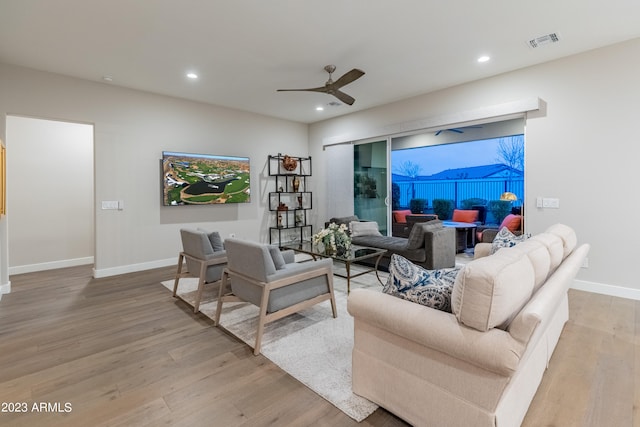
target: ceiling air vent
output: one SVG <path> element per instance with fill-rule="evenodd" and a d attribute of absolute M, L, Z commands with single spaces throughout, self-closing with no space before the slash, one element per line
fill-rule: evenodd
<path fill-rule="evenodd" d="M 528 41 L 528 45 L 532 48 L 537 48 L 545 45 L 554 43 L 559 42 L 559 33 L 551 33 L 546 35 L 545 35 L 532 39 Z"/>

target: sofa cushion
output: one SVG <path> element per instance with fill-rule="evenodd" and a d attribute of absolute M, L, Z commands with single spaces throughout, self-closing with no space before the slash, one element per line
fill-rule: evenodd
<path fill-rule="evenodd" d="M 412 214 L 411 210 L 396 210 L 392 212 L 393 216 L 393 221 L 397 223 L 405 223 L 407 222 L 406 217 L 407 215 L 411 215 Z"/>
<path fill-rule="evenodd" d="M 392 253 L 396 253 L 414 262 L 426 262 L 426 253 L 424 245 L 417 249 L 407 249 L 407 239 L 405 238 L 389 236 L 378 236 L 370 235 L 368 236 L 360 236 L 352 239 L 352 243 L 356 245 L 374 247 L 384 249 L 388 251 L 388 257 Z"/>
<path fill-rule="evenodd" d="M 377 222 L 373 221 L 353 221 L 349 224 L 349 228 L 351 231 L 351 236 L 354 237 L 367 236 L 371 235 L 375 236 L 379 236 L 383 235 L 379 231 Z"/>
<path fill-rule="evenodd" d="M 353 221 L 359 221 L 359 218 L 355 215 L 351 215 L 353 216 L 339 217 L 330 218 L 329 223 L 335 223 L 338 225 L 345 224 L 347 227 Z"/>
<path fill-rule="evenodd" d="M 538 241 L 544 245 L 549 253 L 550 257 L 550 269 L 552 273 L 555 269 L 559 266 L 563 259 L 564 248 L 562 240 L 559 236 L 550 233 L 544 232 L 531 237 L 532 240 Z"/>
<path fill-rule="evenodd" d="M 477 221 L 479 212 L 476 210 L 464 210 L 454 209 L 452 217 L 452 221 L 457 222 L 461 222 L 472 223 Z"/>
<path fill-rule="evenodd" d="M 427 270 L 412 263 L 401 255 L 393 254 L 389 266 L 389 277 L 383 288 L 383 292 L 409 301 L 447 312 L 451 312 L 451 294 L 456 276 L 460 270 L 460 267 L 442 269 L 438 270 Z"/>
<path fill-rule="evenodd" d="M 570 227 L 566 225 L 562 224 L 555 224 L 550 227 L 545 232 L 550 233 L 560 237 L 563 243 L 563 260 L 574 250 L 577 245 L 577 237 L 575 231 Z"/>
<path fill-rule="evenodd" d="M 432 220 L 427 222 L 421 223 L 416 223 L 412 228 L 409 236 L 407 239 L 407 243 L 406 248 L 411 250 L 415 249 L 424 248 L 425 233 L 433 231 L 438 229 L 443 228 L 442 221 L 436 220 Z"/>
<path fill-rule="evenodd" d="M 464 267 L 457 276 L 452 293 L 452 310 L 460 323 L 483 332 L 496 327 L 506 328 L 512 319 L 530 299 L 534 288 L 535 274 L 529 258 L 520 251 L 502 250 L 493 255 L 473 260 Z"/>
<path fill-rule="evenodd" d="M 209 232 L 203 229 L 199 228 L 198 227 L 198 231 L 201 231 L 207 234 L 207 236 L 211 244 L 213 251 L 216 252 L 222 251 L 224 250 L 224 246 L 223 241 L 219 233 L 220 232 L 215 231 L 213 232 Z"/>
<path fill-rule="evenodd" d="M 533 293 L 535 293 L 545 282 L 550 272 L 551 266 L 551 258 L 546 246 L 541 243 L 539 240 L 529 239 L 512 248 L 512 250 L 519 251 L 529 258 L 533 268 L 535 277 Z"/>
<path fill-rule="evenodd" d="M 504 227 L 500 229 L 492 242 L 491 254 L 496 253 L 499 249 L 504 248 L 512 247 L 526 240 L 528 236 L 524 234 L 517 236 L 512 233 L 508 228 Z"/>
<path fill-rule="evenodd" d="M 273 261 L 276 270 L 280 270 L 284 269 L 286 264 L 283 256 L 279 248 L 275 245 L 269 245 L 269 252 Z"/>

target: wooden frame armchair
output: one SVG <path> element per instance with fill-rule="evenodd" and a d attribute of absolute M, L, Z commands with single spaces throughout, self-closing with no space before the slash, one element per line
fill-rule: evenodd
<path fill-rule="evenodd" d="M 337 315 L 337 311 L 333 286 L 333 261 L 328 258 L 300 263 L 295 262 L 293 250 L 281 252 L 277 246 L 263 244 L 237 239 L 226 239 L 225 244 L 227 253 L 228 263 L 223 273 L 215 319 L 215 325 L 219 325 L 223 302 L 240 301 L 249 302 L 259 307 L 259 317 L 257 334 L 253 351 L 254 355 L 259 355 L 265 324 L 277 320 L 326 300 L 330 300 L 334 319 Z M 224 294 L 230 289 L 230 293 Z"/>
<path fill-rule="evenodd" d="M 478 227 L 476 231 L 477 235 L 476 238 L 476 242 L 481 243 L 491 243 L 501 228 L 506 227 L 515 235 L 521 235 L 523 232 L 523 215 L 508 214 L 499 226 L 486 226 Z"/>
<path fill-rule="evenodd" d="M 222 240 L 217 232 L 209 233 L 204 231 L 181 229 L 180 231 L 183 248 L 179 255 L 173 291 L 173 296 L 181 299 L 189 304 L 190 303 L 177 294 L 180 278 L 187 277 L 195 277 L 199 278 L 197 292 L 194 304 L 194 313 L 198 312 L 205 284 L 220 284 L 223 270 L 227 262 L 227 257 L 222 245 Z M 183 267 L 186 260 L 188 272 L 183 272 Z M 216 242 L 215 250 L 212 241 Z"/>

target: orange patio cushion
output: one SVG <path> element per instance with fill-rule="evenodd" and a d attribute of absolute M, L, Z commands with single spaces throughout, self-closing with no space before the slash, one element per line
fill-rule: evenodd
<path fill-rule="evenodd" d="M 478 210 L 461 210 L 455 209 L 453 212 L 452 221 L 457 222 L 461 222 L 472 223 L 477 221 L 478 215 Z"/>
<path fill-rule="evenodd" d="M 396 223 L 406 223 L 406 216 L 408 215 L 412 215 L 411 210 L 396 210 L 394 211 L 393 212 L 393 218 Z"/>
<path fill-rule="evenodd" d="M 521 223 L 521 215 L 509 214 L 504 219 L 501 224 L 499 228 L 507 227 L 511 232 L 513 232 L 520 231 Z"/>

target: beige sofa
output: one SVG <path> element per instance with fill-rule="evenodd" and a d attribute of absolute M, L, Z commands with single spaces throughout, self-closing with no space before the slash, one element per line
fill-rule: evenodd
<path fill-rule="evenodd" d="M 385 408 L 415 426 L 476 426 L 507 427 L 520 425 L 535 394 L 568 317 L 568 291 L 589 250 L 589 244 L 577 245 L 576 235 L 571 228 L 558 224 L 514 247 L 501 249 L 489 256 L 490 243 L 476 246 L 477 258 L 466 265 L 457 276 L 452 293 L 452 313 L 440 311 L 376 291 L 364 289 L 352 290 L 348 300 L 348 311 L 354 318 L 353 391 Z"/>

